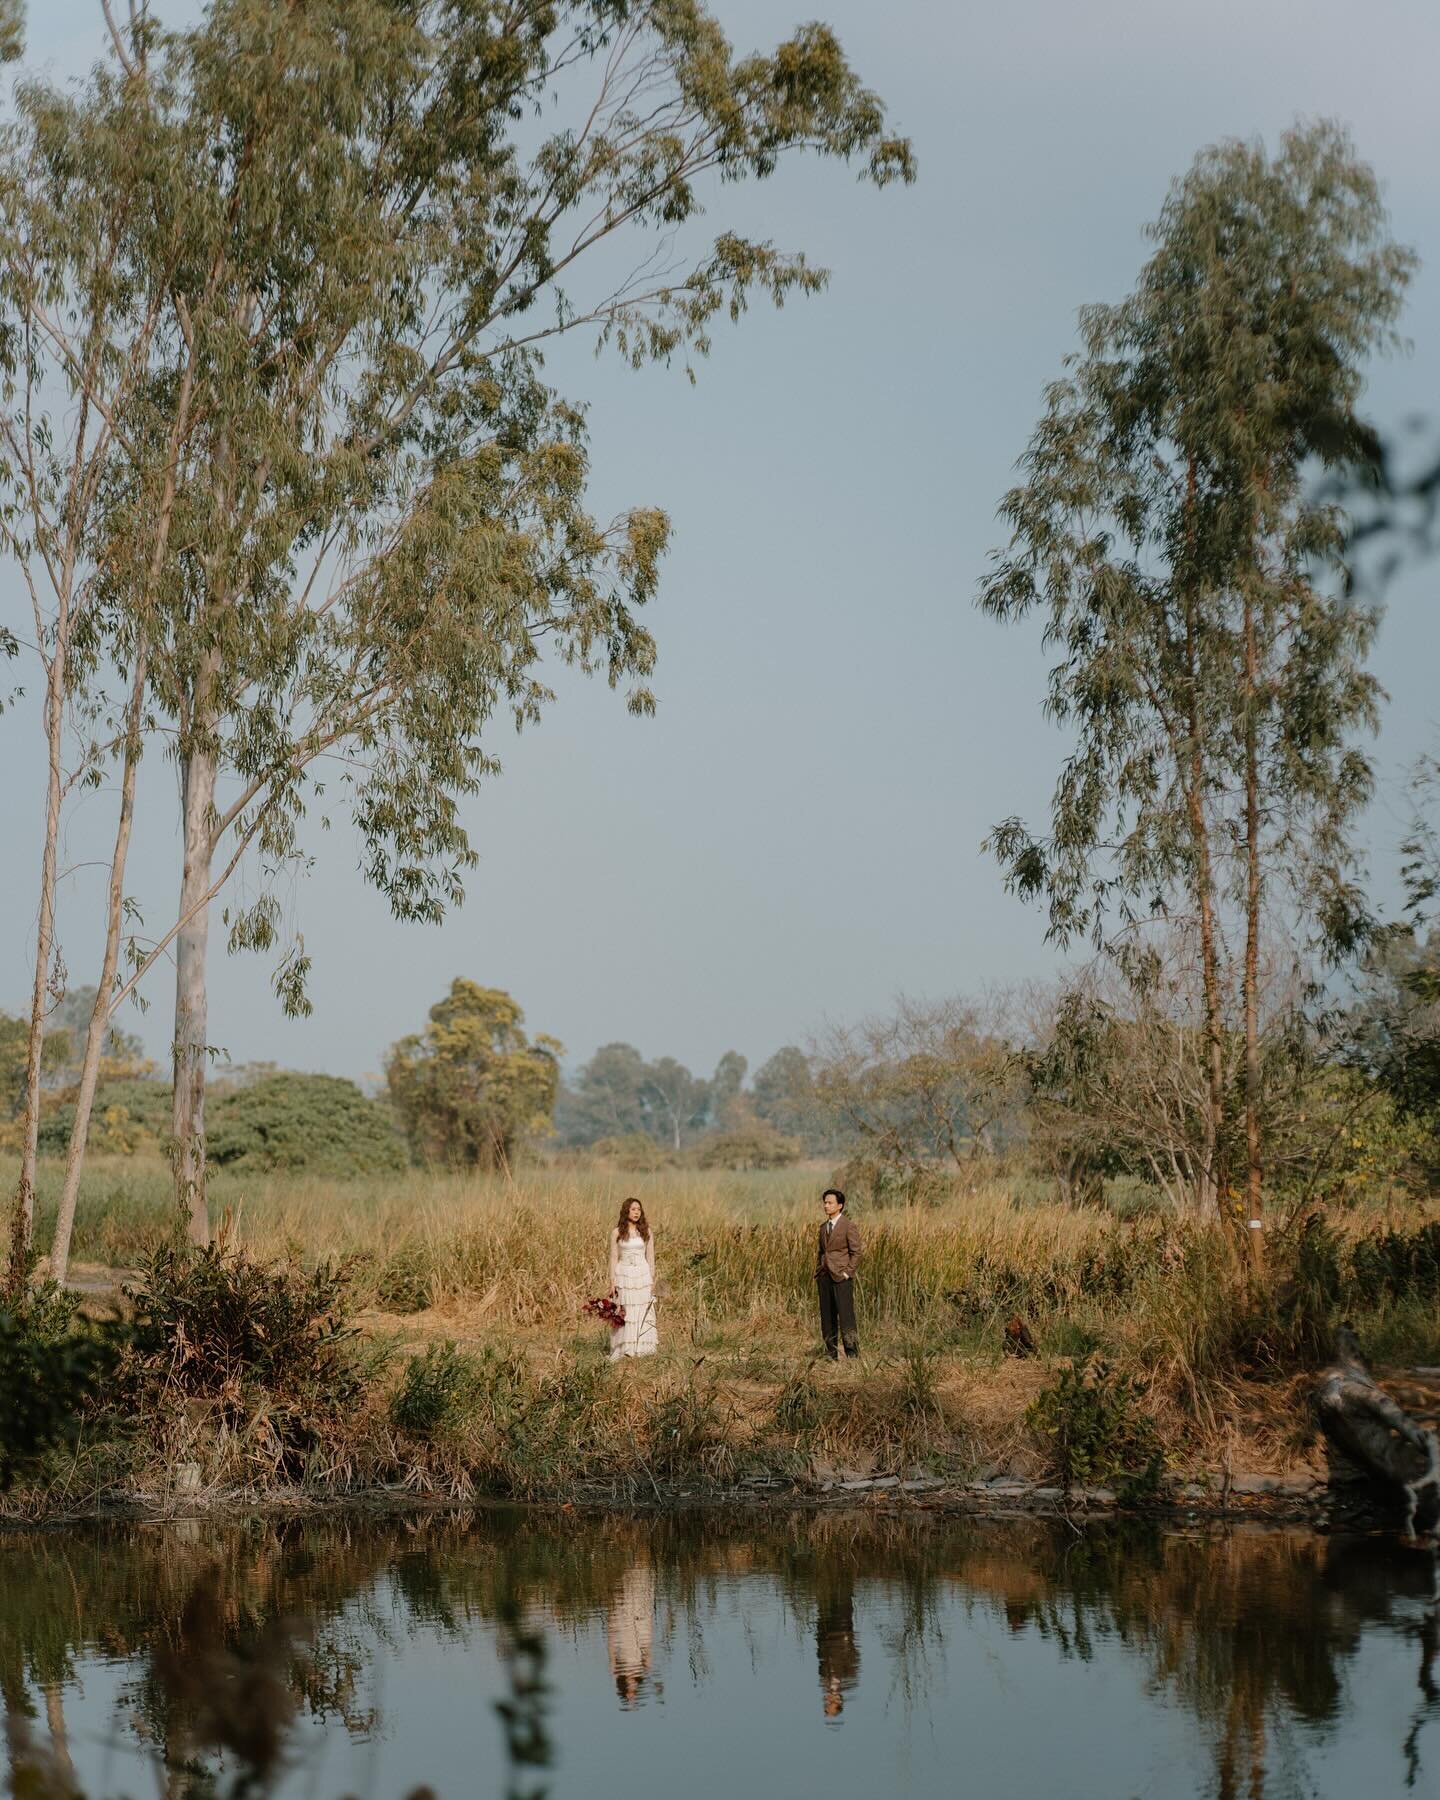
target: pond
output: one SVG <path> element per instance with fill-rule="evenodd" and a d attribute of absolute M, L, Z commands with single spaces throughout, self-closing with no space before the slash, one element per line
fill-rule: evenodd
<path fill-rule="evenodd" d="M 396 1800 L 426 1786 L 436 1795 L 679 1800 L 972 1795 L 994 1800 L 1160 1800 L 1164 1796 L 1345 1797 L 1440 1793 L 1440 1614 L 1435 1553 L 1396 1542 L 1254 1528 L 1199 1534 L 1121 1526 L 829 1512 L 628 1517 L 498 1511 L 468 1514 L 173 1525 L 0 1535 L 0 1679 L 8 1756 L 49 1780 L 29 1791 L 99 1796 L 275 1794 Z"/>

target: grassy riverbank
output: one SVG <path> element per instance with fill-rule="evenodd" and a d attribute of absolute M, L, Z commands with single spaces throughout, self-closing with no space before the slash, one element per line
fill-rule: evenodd
<path fill-rule="evenodd" d="M 1272 1235 L 1266 1280 L 1250 1282 L 1221 1234 L 1132 1203 L 1127 1210 L 1064 1207 L 1000 1181 L 924 1209 L 858 1214 L 867 1241 L 859 1291 L 864 1354 L 858 1366 L 816 1366 L 811 1265 L 819 1171 L 737 1175 L 544 1168 L 510 1183 L 422 1175 L 342 1184 L 311 1180 L 217 1181 L 212 1195 L 231 1243 L 262 1263 L 339 1264 L 344 1283 L 316 1300 L 312 1357 L 293 1291 L 277 1315 L 299 1332 L 289 1372 L 252 1368 L 239 1340 L 214 1348 L 259 1291 L 152 1298 L 148 1371 L 86 1421 L 79 1443 L 55 1453 L 8 1498 L 11 1511 L 89 1510 L 111 1495 L 167 1496 L 183 1464 L 202 1489 L 343 1491 L 389 1484 L 426 1492 L 560 1497 L 599 1490 L 652 1497 L 768 1474 L 806 1483 L 854 1474 L 927 1471 L 958 1482 L 988 1473 L 1160 1487 L 1229 1469 L 1285 1472 L 1308 1455 L 1304 1375 L 1327 1355 L 1334 1323 L 1351 1320 L 1378 1368 L 1440 1363 L 1440 1225 L 1431 1207 L 1359 1209 Z M 625 1194 L 640 1194 L 656 1226 L 663 1352 L 647 1364 L 608 1366 L 603 1332 L 580 1314 L 585 1297 L 603 1290 L 606 1234 Z M 137 1269 L 166 1237 L 171 1215 L 163 1164 L 94 1158 L 81 1208 L 76 1254 L 97 1282 L 105 1268 Z M 1007 1356 L 1007 1323 L 1022 1319 L 1036 1354 Z M 40 1194 L 40 1244 L 47 1242 L 52 1170 Z"/>

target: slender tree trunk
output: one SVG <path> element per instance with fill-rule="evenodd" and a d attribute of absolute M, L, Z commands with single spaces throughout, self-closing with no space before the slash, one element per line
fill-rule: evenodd
<path fill-rule="evenodd" d="M 1260 821 L 1258 759 L 1258 657 L 1253 599 L 1247 591 L 1244 603 L 1245 708 L 1244 725 L 1246 858 L 1247 862 L 1245 959 L 1244 963 L 1245 1119 L 1247 1157 L 1246 1206 L 1246 1234 L 1253 1263 L 1262 1261 L 1261 1227 L 1263 1174 L 1259 1119 L 1260 1097 L 1260 1073 L 1258 1040 L 1258 968 L 1262 889 L 1260 861 Z"/>
<path fill-rule="evenodd" d="M 206 966 L 213 843 L 212 835 L 216 769 L 215 753 L 207 749 L 194 751 L 183 765 L 184 856 L 179 908 L 180 928 L 176 937 L 176 997 L 173 1052 L 174 1060 L 173 1128 L 177 1204 L 186 1222 L 190 1241 L 201 1246 L 209 1242 L 208 1215 L 205 1190 L 205 1082 L 208 1051 Z"/>
<path fill-rule="evenodd" d="M 56 1774 L 64 1785 L 64 1796 L 79 1796 L 81 1792 L 69 1747 L 64 1707 L 63 1689 L 57 1682 L 46 1683 L 44 1691 L 47 1722 L 51 1743 L 52 1762 Z"/>
<path fill-rule="evenodd" d="M 62 796 L 62 740 L 69 623 L 68 594 L 62 594 L 57 615 L 55 641 L 48 671 L 44 712 L 48 762 L 46 811 L 31 1009 L 27 1044 L 21 1162 L 12 1216 L 7 1291 L 16 1296 L 22 1291 L 28 1276 L 34 1225 L 34 1186 L 37 1167 L 41 1096 L 41 1075 L 55 918 L 57 852 Z"/>
<path fill-rule="evenodd" d="M 1223 1025 L 1215 918 L 1213 868 L 1204 798 L 1204 766 L 1199 688 L 1200 683 L 1193 604 L 1187 610 L 1186 637 L 1189 777 L 1186 784 L 1187 808 L 1195 865 L 1195 885 L 1201 947 L 1203 1005 L 1207 1071 L 1207 1100 L 1202 1127 L 1202 1158 L 1200 1208 L 1205 1214 L 1224 1205 L 1225 1175 L 1220 1166 L 1224 1108 Z"/>
<path fill-rule="evenodd" d="M 141 749 L 141 728 L 146 676 L 146 656 L 143 646 L 138 649 L 127 721 L 127 737 L 124 751 L 120 808 L 110 872 L 105 945 L 101 973 L 87 1034 L 51 1256 L 51 1276 L 60 1283 L 65 1280 L 82 1168 L 101 1059 L 110 1021 L 123 920 L 124 880 L 133 820 L 135 786 Z"/>
<path fill-rule="evenodd" d="M 115 1002 L 112 992 L 117 967 L 123 918 L 123 885 L 132 828 L 135 786 L 142 746 L 141 738 L 148 659 L 144 623 L 138 630 L 123 763 L 121 802 L 109 882 L 106 936 L 102 973 L 88 1032 L 57 1223 L 51 1270 L 56 1280 L 64 1281 L 99 1065 L 109 1021 Z M 193 389 L 193 355 L 182 377 L 150 561 L 146 600 L 153 593 L 164 563 L 173 518 L 180 447 L 188 429 Z"/>

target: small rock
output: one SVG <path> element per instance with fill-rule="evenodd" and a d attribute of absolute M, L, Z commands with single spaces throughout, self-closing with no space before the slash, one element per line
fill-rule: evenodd
<path fill-rule="evenodd" d="M 867 1479 L 852 1479 L 843 1481 L 840 1486 L 847 1490 L 856 1490 L 867 1489 L 875 1485 L 871 1480 Z"/>
<path fill-rule="evenodd" d="M 1031 1497 L 1036 1500 L 1051 1503 L 1064 1499 L 1064 1490 L 1057 1487 L 1038 1487 L 1030 1490 Z"/>
<path fill-rule="evenodd" d="M 900 1486 L 899 1477 L 891 1475 L 874 1478 L 868 1485 L 874 1488 L 888 1488 Z"/>
<path fill-rule="evenodd" d="M 1261 1475 L 1239 1475 L 1233 1477 L 1230 1483 L 1230 1491 L 1237 1495 L 1260 1496 L 1273 1494 L 1278 1491 L 1280 1485 L 1274 1477 Z"/>

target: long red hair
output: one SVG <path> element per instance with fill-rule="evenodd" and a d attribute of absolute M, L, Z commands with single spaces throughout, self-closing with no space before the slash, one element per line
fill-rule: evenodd
<path fill-rule="evenodd" d="M 642 1240 L 648 1242 L 650 1238 L 650 1231 L 642 1203 L 636 1197 L 630 1197 L 623 1202 L 618 1221 L 618 1236 L 622 1239 L 627 1237 L 632 1225 L 629 1215 L 631 1205 L 640 1207 L 640 1219 L 634 1222 L 634 1228 Z"/>

